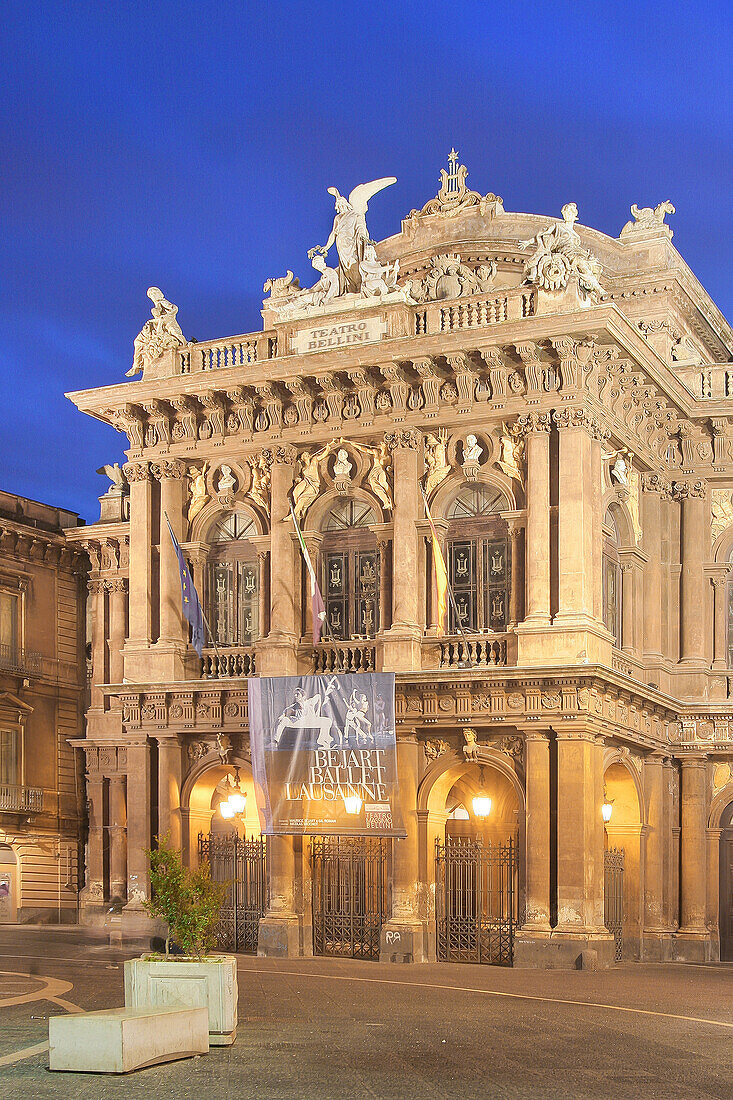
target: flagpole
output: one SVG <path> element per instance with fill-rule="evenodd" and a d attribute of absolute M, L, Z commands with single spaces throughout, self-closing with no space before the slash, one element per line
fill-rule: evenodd
<path fill-rule="evenodd" d="M 468 639 L 462 627 L 461 620 L 448 575 L 447 567 L 444 560 L 444 565 L 446 577 L 446 588 L 450 604 L 454 614 L 455 620 L 455 625 L 458 633 L 465 645 L 466 651 L 466 666 L 469 668 L 474 667 L 471 658 Z M 424 505 L 426 516 L 430 520 L 432 533 L 436 534 L 432 521 L 432 517 L 429 508 L 422 479 L 419 482 Z"/>

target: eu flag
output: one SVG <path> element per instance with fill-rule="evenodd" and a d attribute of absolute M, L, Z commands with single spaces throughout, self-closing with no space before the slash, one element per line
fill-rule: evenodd
<path fill-rule="evenodd" d="M 190 624 L 192 629 L 191 643 L 200 658 L 205 644 L 205 633 L 204 618 L 199 597 L 193 582 L 181 548 L 174 534 L 166 514 L 166 520 L 175 551 L 178 560 L 182 599 L 182 608 L 184 616 Z"/>

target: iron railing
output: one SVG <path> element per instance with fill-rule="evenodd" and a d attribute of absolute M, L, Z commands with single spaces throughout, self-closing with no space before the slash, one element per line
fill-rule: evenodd
<path fill-rule="evenodd" d="M 27 813 L 39 813 L 43 811 L 44 794 L 43 789 L 39 788 L 5 784 L 0 784 L 0 811 Z"/>
<path fill-rule="evenodd" d="M 483 840 L 468 838 L 448 838 L 444 844 L 436 839 L 436 896 L 437 956 L 440 961 L 512 965 L 515 931 L 519 921 L 518 904 L 516 850 L 512 840 L 506 845 L 484 844 Z"/>
<path fill-rule="evenodd" d="M 0 670 L 24 674 L 39 675 L 41 670 L 41 656 L 37 653 L 21 649 L 15 646 L 3 643 L 0 647 Z"/>
<path fill-rule="evenodd" d="M 611 848 L 604 852 L 604 923 L 609 932 L 613 933 L 615 948 L 615 961 L 620 962 L 623 956 L 623 917 L 624 913 L 623 894 L 624 862 L 624 849 Z"/>
<path fill-rule="evenodd" d="M 389 879 L 389 859 L 391 851 L 389 840 L 381 837 L 353 838 L 338 836 L 312 837 L 311 846 L 313 933 L 313 951 L 315 955 L 379 960 L 381 928 L 390 914 Z"/>
<path fill-rule="evenodd" d="M 248 954 L 257 954 L 259 922 L 269 904 L 267 865 L 267 844 L 265 836 L 245 838 L 233 833 L 229 835 L 206 834 L 200 833 L 198 839 L 199 860 L 208 860 L 214 881 L 226 884 L 227 891 L 217 930 L 217 943 L 219 948 Z"/>

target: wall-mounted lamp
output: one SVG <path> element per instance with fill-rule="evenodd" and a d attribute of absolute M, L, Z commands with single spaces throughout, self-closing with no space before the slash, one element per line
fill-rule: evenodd
<path fill-rule="evenodd" d="M 614 800 L 608 798 L 605 786 L 604 784 L 604 799 L 601 810 L 603 820 L 605 825 L 609 823 L 613 812 L 613 804 Z"/>
<path fill-rule="evenodd" d="M 481 764 L 480 775 L 480 789 L 477 795 L 473 796 L 472 803 L 473 811 L 475 816 L 481 818 L 485 818 L 489 816 L 492 808 L 492 798 L 486 793 L 484 779 L 484 768 Z"/>
<path fill-rule="evenodd" d="M 234 782 L 229 778 L 228 790 L 226 799 L 221 802 L 219 806 L 219 810 L 222 817 L 228 820 L 233 818 L 238 815 L 244 815 L 246 808 L 246 792 L 241 789 L 239 773 L 239 768 L 235 765 L 235 773 Z"/>

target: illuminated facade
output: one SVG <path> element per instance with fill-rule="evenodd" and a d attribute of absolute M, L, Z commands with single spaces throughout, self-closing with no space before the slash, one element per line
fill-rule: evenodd
<path fill-rule="evenodd" d="M 501 959 L 520 965 L 572 965 L 588 950 L 605 966 L 615 957 L 701 960 L 733 955 L 730 898 L 733 714 L 729 699 L 729 562 L 733 548 L 732 330 L 671 243 L 670 204 L 638 210 L 617 239 L 574 223 L 578 211 L 568 203 L 560 219 L 504 212 L 502 199 L 468 190 L 465 170 L 452 155 L 439 194 L 373 250 L 364 223 L 366 205 L 390 179 L 337 195 L 333 236 L 340 265 L 329 268 L 325 248 L 310 252 L 319 282 L 303 291 L 291 274 L 267 281 L 261 332 L 203 343 L 186 343 L 171 303 L 152 287 L 153 315 L 136 342 L 137 381 L 69 395 L 78 407 L 127 433 L 125 476 L 103 498 L 100 522 L 71 534 L 92 557 L 93 682 L 85 745 L 91 817 L 85 908 L 89 920 L 116 897 L 126 929 L 142 928 L 148 883 L 144 851 L 154 834 L 169 832 L 190 859 L 225 827 L 216 809 L 235 764 L 250 795 L 246 676 L 377 669 L 396 672 L 401 799 L 409 837 L 361 852 L 350 904 L 373 923 L 382 958 L 477 958 L 493 927 L 510 942 Z M 271 839 L 258 949 L 276 954 L 328 951 L 323 922 L 341 852 L 325 867 L 316 841 Z M 166 515 L 191 564 L 214 639 L 200 662 L 189 645 Z M 329 630 L 314 648 L 307 578 L 289 515 L 290 493 L 321 582 Z M 455 602 L 440 633 L 433 557 L 421 482 L 442 543 Z M 239 832 L 260 834 L 252 796 Z M 489 817 L 476 816 L 474 797 L 491 797 Z M 352 936 L 342 953 L 360 954 Z"/>

